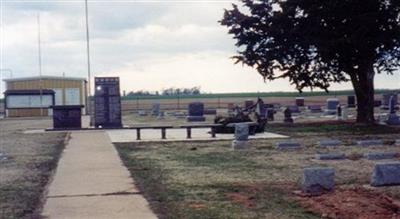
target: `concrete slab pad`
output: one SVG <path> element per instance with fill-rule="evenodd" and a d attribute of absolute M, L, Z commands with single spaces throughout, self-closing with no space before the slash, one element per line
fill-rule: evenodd
<path fill-rule="evenodd" d="M 49 198 L 44 208 L 42 215 L 49 218 L 66 219 L 87 219 L 91 218 L 102 219 L 125 219 L 130 218 L 145 219 L 156 218 L 155 215 L 147 210 L 147 203 L 144 198 L 138 197 L 132 198 L 131 195 L 116 195 L 114 196 L 104 196 L 82 197 L 67 197 Z"/>
<path fill-rule="evenodd" d="M 216 134 L 216 138 L 212 138 L 208 132 L 211 130 L 208 128 L 201 128 L 197 129 L 192 129 L 192 138 L 187 140 L 186 135 L 186 129 L 167 129 L 166 134 L 167 139 L 161 140 L 161 130 L 145 129 L 141 130 L 141 138 L 140 142 L 148 142 L 171 141 L 198 141 L 221 140 L 234 140 L 234 134 Z M 136 137 L 136 130 L 108 130 L 107 133 L 113 143 L 118 142 L 137 142 Z M 288 138 L 288 136 L 266 132 L 260 133 L 253 136 L 249 136 L 249 139 L 258 139 L 281 138 Z"/>

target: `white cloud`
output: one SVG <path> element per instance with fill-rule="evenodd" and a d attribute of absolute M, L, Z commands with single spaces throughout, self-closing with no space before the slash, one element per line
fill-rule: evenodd
<path fill-rule="evenodd" d="M 167 87 L 180 87 L 201 86 L 203 90 L 217 92 L 294 91 L 293 87 L 285 80 L 264 83 L 261 77 L 253 69 L 234 64 L 230 57 L 235 54 L 234 40 L 227 33 L 227 29 L 217 23 L 222 17 L 224 8 L 230 8 L 230 1 L 188 2 L 135 2 L 89 1 L 92 70 L 95 75 L 112 75 L 121 76 L 123 90 L 160 90 Z M 0 61 L 3 68 L 13 68 L 15 77 L 37 75 L 37 32 L 36 15 L 41 12 L 43 68 L 43 73 L 49 75 L 62 75 L 63 71 L 68 76 L 86 77 L 86 47 L 84 9 L 84 3 L 79 1 L 30 2 L 29 4 L 7 1 L 2 12 L 3 21 L 1 34 L 3 55 Z M 377 76 L 376 88 L 399 88 L 400 75 L 394 76 Z M 333 89 L 351 88 L 351 84 L 332 85 Z"/>

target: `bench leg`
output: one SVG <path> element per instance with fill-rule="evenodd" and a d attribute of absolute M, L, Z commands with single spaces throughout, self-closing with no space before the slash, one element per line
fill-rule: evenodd
<path fill-rule="evenodd" d="M 191 128 L 188 127 L 187 130 L 187 139 L 191 139 L 192 137 L 191 132 Z"/>
<path fill-rule="evenodd" d="M 141 140 L 141 135 L 140 131 L 142 131 L 140 129 L 136 129 L 136 138 L 137 136 L 136 140 Z"/>
<path fill-rule="evenodd" d="M 162 139 L 166 139 L 166 130 L 167 129 L 163 128 L 161 129 Z"/>
<path fill-rule="evenodd" d="M 211 129 L 211 137 L 214 138 L 216 137 L 215 129 L 213 126 Z"/>

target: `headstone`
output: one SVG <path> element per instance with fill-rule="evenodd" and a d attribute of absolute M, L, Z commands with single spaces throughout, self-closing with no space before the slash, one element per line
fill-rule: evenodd
<path fill-rule="evenodd" d="M 278 142 L 276 145 L 277 149 L 299 149 L 301 147 L 300 143 L 294 142 Z"/>
<path fill-rule="evenodd" d="M 215 109 L 204 109 L 204 114 L 207 115 L 216 115 L 217 114 L 217 110 Z"/>
<path fill-rule="evenodd" d="M 0 152 L 0 161 L 3 161 L 8 159 L 6 155 L 5 154 Z"/>
<path fill-rule="evenodd" d="M 393 95 L 394 100 L 392 100 L 394 102 L 394 106 L 396 106 L 398 103 L 398 95 L 393 93 L 385 93 L 387 94 L 383 94 L 382 99 L 382 108 L 384 109 L 388 109 L 391 101 L 391 98 Z"/>
<path fill-rule="evenodd" d="M 154 116 L 158 116 L 160 112 L 160 103 L 153 103 L 152 106 L 151 115 Z"/>
<path fill-rule="evenodd" d="M 337 120 L 341 120 L 342 118 L 342 109 L 340 103 L 338 106 L 337 104 L 336 115 Z"/>
<path fill-rule="evenodd" d="M 345 154 L 341 153 L 319 153 L 315 155 L 315 159 L 320 160 L 341 160 L 346 158 Z"/>
<path fill-rule="evenodd" d="M 311 113 L 318 113 L 322 112 L 322 107 L 319 105 L 309 105 L 308 108 Z"/>
<path fill-rule="evenodd" d="M 336 98 L 328 98 L 326 102 L 326 107 L 325 114 L 331 115 L 335 115 L 337 111 L 337 107 L 339 104 L 340 103 L 338 99 Z"/>
<path fill-rule="evenodd" d="M 291 110 L 288 108 L 287 107 L 284 111 L 284 123 L 293 123 L 293 120 Z"/>
<path fill-rule="evenodd" d="M 201 122 L 205 121 L 204 112 L 204 104 L 200 102 L 192 102 L 194 103 L 190 103 L 188 107 L 188 111 L 189 115 L 188 114 L 187 121 L 190 122 Z"/>
<path fill-rule="evenodd" d="M 304 97 L 297 97 L 296 96 L 295 101 L 296 106 L 300 107 L 304 107 L 305 105 L 305 101 Z"/>
<path fill-rule="evenodd" d="M 380 100 L 374 100 L 374 107 L 380 107 L 382 105 L 382 101 Z"/>
<path fill-rule="evenodd" d="M 356 142 L 358 146 L 379 146 L 383 145 L 383 141 L 381 140 L 361 140 Z"/>
<path fill-rule="evenodd" d="M 391 114 L 396 113 L 396 111 L 395 107 L 397 104 L 395 100 L 395 99 L 394 95 L 392 95 L 389 100 L 389 113 Z"/>
<path fill-rule="evenodd" d="M 342 115 L 342 119 L 345 120 L 349 119 L 348 118 L 348 107 L 343 105 L 344 106 L 341 106 Z"/>
<path fill-rule="evenodd" d="M 332 147 L 339 146 L 343 145 L 343 142 L 339 140 L 322 140 L 318 142 L 318 145 L 321 147 Z"/>
<path fill-rule="evenodd" d="M 302 185 L 302 191 L 313 195 L 319 195 L 322 193 L 331 191 L 334 189 L 335 181 L 334 183 L 335 172 L 333 168 L 329 168 L 317 167 L 315 168 L 305 168 L 303 172 Z"/>
<path fill-rule="evenodd" d="M 232 142 L 232 146 L 233 150 L 241 150 L 248 149 L 248 145 L 249 129 L 249 125 L 245 123 L 239 123 L 235 124 L 235 131 L 234 136 L 235 138 Z"/>
<path fill-rule="evenodd" d="M 398 155 L 398 153 L 394 152 L 369 152 L 364 154 L 364 157 L 369 160 L 375 160 L 388 159 L 392 159 L 397 157 Z"/>
<path fill-rule="evenodd" d="M 352 96 L 347 96 L 347 106 L 350 108 L 354 108 L 356 105 L 356 99 L 354 95 L 350 95 Z"/>
<path fill-rule="evenodd" d="M 138 113 L 139 116 L 147 116 L 147 111 L 145 110 L 139 110 Z"/>
<path fill-rule="evenodd" d="M 267 108 L 267 119 L 270 121 L 274 121 L 274 117 L 275 111 L 273 108 Z"/>
<path fill-rule="evenodd" d="M 371 179 L 371 185 L 376 187 L 381 186 L 385 186 L 400 185 L 400 162 L 388 162 L 384 163 L 381 163 L 375 164 Z"/>
<path fill-rule="evenodd" d="M 157 118 L 160 119 L 164 119 L 165 115 L 165 112 L 164 111 L 160 111 Z"/>
<path fill-rule="evenodd" d="M 389 112 L 388 117 L 386 121 L 386 124 L 391 125 L 400 125 L 400 117 L 398 116 L 397 116 L 396 112 L 397 98 L 397 94 L 396 97 L 393 94 L 389 99 Z"/>
<path fill-rule="evenodd" d="M 300 113 L 301 112 L 299 107 L 295 105 L 291 106 L 287 106 L 287 108 L 289 108 L 292 114 L 293 113 Z"/>

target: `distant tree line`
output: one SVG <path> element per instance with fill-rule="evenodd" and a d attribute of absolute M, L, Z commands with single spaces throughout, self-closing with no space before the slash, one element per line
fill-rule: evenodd
<path fill-rule="evenodd" d="M 201 89 L 200 87 L 184 88 L 175 88 L 174 87 L 170 88 L 164 89 L 160 91 L 149 91 L 143 90 L 135 91 L 131 91 L 123 95 L 130 97 L 131 96 L 168 96 L 187 95 L 199 95 L 203 93 L 201 93 Z"/>

